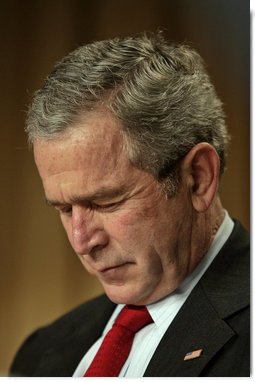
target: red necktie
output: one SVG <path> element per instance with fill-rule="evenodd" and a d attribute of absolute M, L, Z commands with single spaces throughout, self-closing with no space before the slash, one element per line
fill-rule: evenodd
<path fill-rule="evenodd" d="M 129 354 L 136 333 L 145 326 L 153 322 L 153 321 L 146 307 L 142 306 L 138 306 L 126 305 L 122 310 L 109 331 L 106 335 L 102 343 L 91 364 L 85 373 L 83 377 L 114 377 L 118 376 Z"/>

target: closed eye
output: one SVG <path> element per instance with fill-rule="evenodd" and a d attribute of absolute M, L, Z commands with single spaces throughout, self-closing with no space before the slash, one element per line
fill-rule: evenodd
<path fill-rule="evenodd" d="M 87 204 L 86 209 L 102 212 L 112 212 L 116 210 L 121 203 L 122 202 L 115 202 L 111 203 L 103 204 L 91 203 Z M 68 206 L 55 206 L 55 208 L 61 215 L 65 215 L 69 216 L 72 215 L 72 206 L 70 205 L 66 205 Z"/>
<path fill-rule="evenodd" d="M 91 208 L 95 210 L 106 212 L 112 212 L 116 210 L 123 202 L 124 201 L 117 201 L 119 202 L 115 202 L 103 204 L 91 203 Z"/>

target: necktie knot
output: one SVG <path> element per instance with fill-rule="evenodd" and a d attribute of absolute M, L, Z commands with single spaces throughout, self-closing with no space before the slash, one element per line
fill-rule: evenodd
<path fill-rule="evenodd" d="M 153 322 L 153 321 L 146 307 L 142 306 L 126 305 L 122 310 L 118 316 L 115 321 L 115 325 L 118 325 L 126 328 L 135 333 L 142 329 L 145 326 Z"/>

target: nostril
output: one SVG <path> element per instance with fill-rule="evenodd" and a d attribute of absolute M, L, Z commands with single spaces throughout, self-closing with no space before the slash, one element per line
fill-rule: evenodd
<path fill-rule="evenodd" d="M 93 247 L 89 254 L 92 255 L 93 255 L 98 252 L 105 248 L 105 245 L 97 245 Z"/>
<path fill-rule="evenodd" d="M 107 246 L 109 241 L 108 236 L 105 231 L 99 230 L 101 231 L 96 231 L 91 237 L 87 244 L 88 248 L 88 252 L 91 256 L 92 255 L 101 250 Z"/>

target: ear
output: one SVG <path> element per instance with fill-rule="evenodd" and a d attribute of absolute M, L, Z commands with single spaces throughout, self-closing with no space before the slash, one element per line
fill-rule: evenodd
<path fill-rule="evenodd" d="M 207 143 L 199 143 L 190 150 L 189 152 L 184 158 L 181 165 L 181 170 L 182 178 L 190 190 L 193 207 L 198 212 L 205 212 L 211 205 L 218 190 L 220 167 L 220 159 L 214 147 Z"/>

